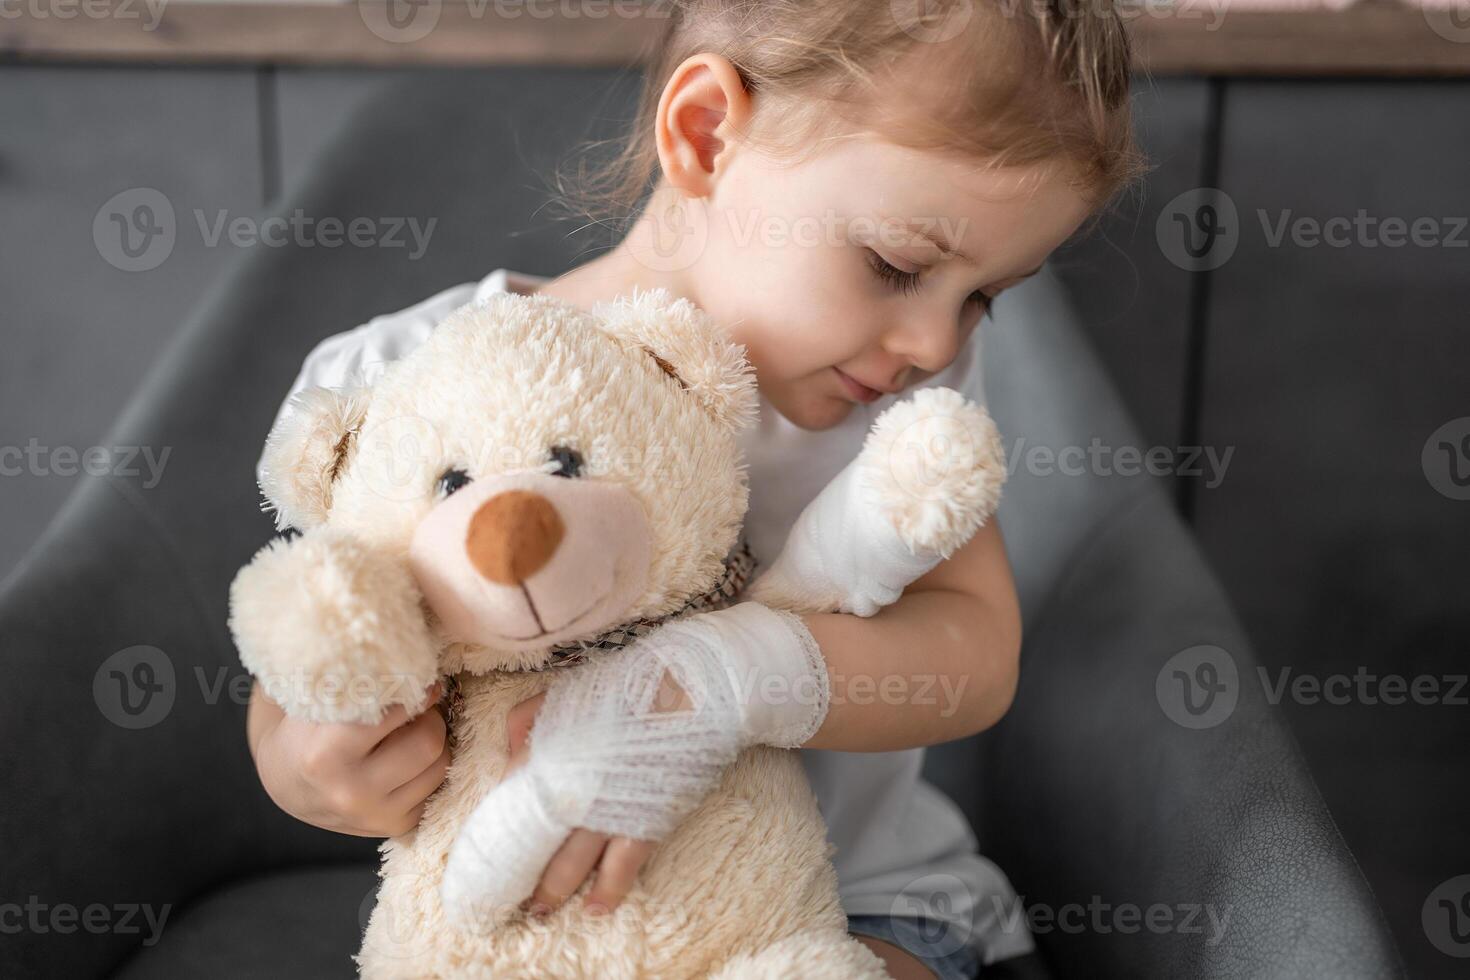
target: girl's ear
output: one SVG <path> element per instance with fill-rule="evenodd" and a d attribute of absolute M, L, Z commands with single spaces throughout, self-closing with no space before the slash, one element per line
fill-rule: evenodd
<path fill-rule="evenodd" d="M 676 382 L 721 424 L 734 432 L 755 423 L 759 410 L 754 370 L 747 359 L 744 346 L 731 341 L 724 329 L 687 299 L 674 299 L 665 289 L 635 290 L 629 296 L 593 306 L 592 312 L 604 331 L 643 350 L 653 364 Z"/>
<path fill-rule="evenodd" d="M 302 531 L 324 523 L 331 505 L 334 482 L 350 458 L 370 402 L 370 390 L 359 388 L 338 389 L 311 387 L 292 395 L 287 410 L 268 435 L 263 455 L 260 488 L 265 498 L 263 510 L 274 511 L 277 531 L 292 527 Z"/>

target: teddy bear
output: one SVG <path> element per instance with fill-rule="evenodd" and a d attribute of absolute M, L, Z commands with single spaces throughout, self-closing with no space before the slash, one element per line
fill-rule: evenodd
<path fill-rule="evenodd" d="M 421 712 L 435 681 L 446 683 L 452 764 L 414 829 L 381 845 L 380 887 L 355 961 L 363 977 L 741 977 L 885 977 L 878 957 L 847 934 L 823 821 L 795 752 L 762 745 L 746 747 L 655 849 L 629 896 L 612 912 L 596 917 L 572 900 L 545 917 L 526 916 L 517 903 L 528 895 L 477 868 L 464 836 L 502 798 L 508 768 L 506 717 L 513 706 L 690 618 L 746 600 L 794 613 L 844 608 L 865 616 L 896 597 L 904 582 L 890 582 L 858 603 L 821 583 L 823 541 L 875 519 L 882 532 L 870 547 L 927 556 L 908 578 L 955 551 L 991 515 L 1005 472 L 997 435 L 985 411 L 949 389 L 925 388 L 879 417 L 858 460 L 845 470 L 844 507 L 869 521 L 795 530 L 779 557 L 757 577 L 740 533 L 749 493 L 737 437 L 759 414 L 754 372 L 742 347 L 689 301 L 652 289 L 585 311 L 546 296 L 503 294 L 457 310 L 368 388 L 303 390 L 266 440 L 261 489 L 283 535 L 262 548 L 231 583 L 230 625 L 243 663 L 288 715 L 321 722 L 375 723 L 393 705 Z"/>

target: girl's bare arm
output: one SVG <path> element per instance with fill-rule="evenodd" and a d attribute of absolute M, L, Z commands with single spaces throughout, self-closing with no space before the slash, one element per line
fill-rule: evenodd
<path fill-rule="evenodd" d="M 1019 605 L 1001 534 L 993 520 L 951 557 L 909 586 L 898 600 L 868 619 L 844 614 L 812 614 L 803 617 L 826 659 L 831 689 L 830 707 L 823 724 L 804 748 L 852 751 L 887 751 L 930 745 L 972 735 L 995 724 L 1011 705 L 1017 683 L 1021 630 Z"/>

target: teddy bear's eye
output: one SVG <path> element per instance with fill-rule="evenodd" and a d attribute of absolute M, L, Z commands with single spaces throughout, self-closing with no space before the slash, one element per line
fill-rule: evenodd
<path fill-rule="evenodd" d="M 438 479 L 436 483 L 436 489 L 439 494 L 447 498 L 471 482 L 471 479 L 464 470 L 456 468 L 449 468 Z"/>
<path fill-rule="evenodd" d="M 553 446 L 550 452 L 551 459 L 557 464 L 557 468 L 552 475 L 561 477 L 574 478 L 580 475 L 583 464 L 583 456 L 575 450 L 565 446 Z"/>

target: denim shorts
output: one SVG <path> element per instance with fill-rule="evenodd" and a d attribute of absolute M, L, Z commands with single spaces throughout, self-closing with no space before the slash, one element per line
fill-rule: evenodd
<path fill-rule="evenodd" d="M 922 916 L 897 916 L 878 914 L 861 914 L 848 916 L 848 930 L 851 934 L 879 939 L 906 951 L 920 961 L 941 980 L 973 980 L 979 975 L 981 963 L 978 953 L 953 925 L 940 920 Z"/>

